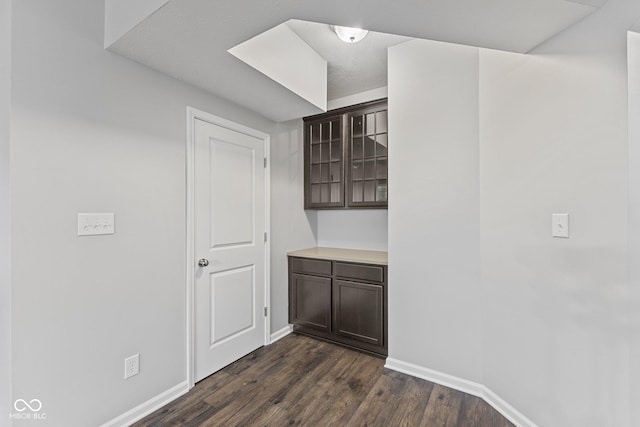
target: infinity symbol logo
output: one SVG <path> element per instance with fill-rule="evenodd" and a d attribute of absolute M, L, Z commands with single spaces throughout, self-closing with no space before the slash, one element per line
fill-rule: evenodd
<path fill-rule="evenodd" d="M 23 399 L 17 399 L 14 403 L 14 407 L 16 411 L 21 412 L 25 411 L 25 410 L 29 409 L 33 412 L 39 412 L 42 407 L 42 402 L 38 399 L 32 399 L 29 403 Z"/>

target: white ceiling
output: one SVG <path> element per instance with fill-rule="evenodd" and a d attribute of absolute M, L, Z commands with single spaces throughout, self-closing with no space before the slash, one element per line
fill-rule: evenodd
<path fill-rule="evenodd" d="M 327 99 L 331 100 L 377 88 L 387 86 L 387 48 L 411 40 L 409 37 L 388 34 L 370 31 L 362 41 L 354 44 L 345 43 L 339 40 L 329 25 L 298 20 L 290 20 L 285 24 L 290 28 L 321 56 L 328 62 Z"/>
<path fill-rule="evenodd" d="M 171 0 L 111 45 L 109 49 L 155 69 L 234 102 L 276 121 L 288 120 L 320 112 L 318 108 L 229 54 L 228 49 L 290 19 L 366 28 L 373 31 L 518 52 L 526 52 L 596 10 L 601 0 L 566 1 L 560 0 L 332 0 L 314 1 L 290 0 Z M 348 60 L 363 65 L 368 59 L 358 58 L 343 45 L 335 50 L 328 48 L 329 39 L 325 27 L 322 34 L 313 34 L 310 29 L 293 24 L 292 28 L 318 50 L 325 50 L 334 74 L 330 97 L 343 96 L 371 88 L 357 80 L 365 71 L 355 72 L 348 67 Z M 371 70 L 366 80 L 382 82 L 381 72 Z M 372 55 L 380 56 L 372 47 Z"/>

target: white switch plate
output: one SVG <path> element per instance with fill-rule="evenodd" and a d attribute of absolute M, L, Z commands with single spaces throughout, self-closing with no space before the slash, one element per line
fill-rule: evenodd
<path fill-rule="evenodd" d="M 78 213 L 77 218 L 78 236 L 99 235 L 103 235 L 114 234 L 115 232 L 114 213 Z"/>
<path fill-rule="evenodd" d="M 569 238 L 569 214 L 564 213 L 560 214 L 552 214 L 552 236 L 554 237 Z"/>

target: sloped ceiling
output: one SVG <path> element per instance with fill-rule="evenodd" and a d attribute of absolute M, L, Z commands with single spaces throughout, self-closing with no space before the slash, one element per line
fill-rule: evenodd
<path fill-rule="evenodd" d="M 325 0 L 318 2 L 299 0 L 171 0 L 109 46 L 110 50 L 255 111 L 275 121 L 283 121 L 321 112 L 316 107 L 229 54 L 228 49 L 290 19 L 365 28 L 373 31 L 410 37 L 422 38 L 524 53 L 596 10 L 600 0 L 579 2 L 559 0 Z M 343 97 L 350 90 L 340 89 L 330 95 Z M 363 83 L 357 91 L 372 89 Z M 362 73 L 352 73 L 357 78 L 362 78 Z M 349 71 L 342 70 L 343 75 L 350 75 Z"/>
<path fill-rule="evenodd" d="M 297 20 L 290 20 L 286 24 L 312 48 L 328 62 L 327 99 L 332 100 L 351 95 L 387 85 L 387 48 L 412 40 L 408 37 L 382 33 L 372 31 L 361 41 L 355 44 L 338 42 L 336 35 L 329 25 Z"/>

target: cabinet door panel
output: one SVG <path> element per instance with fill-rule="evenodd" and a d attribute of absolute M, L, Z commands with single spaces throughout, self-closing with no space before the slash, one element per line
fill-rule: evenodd
<path fill-rule="evenodd" d="M 322 142 L 320 145 L 320 161 L 324 163 L 329 162 L 330 160 L 330 144 L 327 142 Z"/>
<path fill-rule="evenodd" d="M 384 111 L 380 111 L 376 113 L 376 131 L 379 132 L 387 132 L 387 123 L 388 119 L 387 116 L 387 112 L 385 109 Z"/>
<path fill-rule="evenodd" d="M 330 178 L 332 182 L 341 183 L 342 181 L 342 162 L 338 161 L 336 162 L 332 162 L 330 168 Z M 337 193 L 340 194 L 340 192 Z"/>
<path fill-rule="evenodd" d="M 349 125 L 345 139 L 347 146 L 350 146 L 347 170 L 350 175 L 347 178 L 347 192 L 346 196 L 347 206 L 351 208 L 361 207 L 382 208 L 387 208 L 387 195 L 388 191 L 386 182 L 388 173 L 388 164 L 387 159 L 388 149 L 386 101 L 366 106 L 359 110 L 349 113 L 347 119 Z"/>
<path fill-rule="evenodd" d="M 376 135 L 376 156 L 379 157 L 386 157 L 388 153 L 388 138 L 386 133 L 382 134 L 380 134 Z"/>
<path fill-rule="evenodd" d="M 292 323 L 328 332 L 331 332 L 331 278 L 317 277 L 298 274 L 291 274 L 292 305 L 291 310 Z"/>
<path fill-rule="evenodd" d="M 364 145 L 363 138 L 361 137 L 352 137 L 351 151 L 351 155 L 352 159 L 362 159 L 364 155 Z"/>
<path fill-rule="evenodd" d="M 376 142 L 373 137 L 365 137 L 363 141 L 364 157 L 365 158 L 371 158 L 375 157 L 375 154 Z"/>
<path fill-rule="evenodd" d="M 375 181 L 365 181 L 364 186 L 364 191 L 363 200 L 366 202 L 373 202 L 375 201 L 376 191 L 376 185 Z"/>
<path fill-rule="evenodd" d="M 316 164 L 320 162 L 320 155 L 321 145 L 319 144 L 314 144 L 312 145 L 311 146 L 311 162 L 312 164 Z"/>
<path fill-rule="evenodd" d="M 331 160 L 334 161 L 340 161 L 342 158 L 342 145 L 340 140 L 336 140 L 331 142 L 330 151 L 331 149 Z"/>
<path fill-rule="evenodd" d="M 334 295 L 335 323 L 334 333 L 356 340 L 380 346 L 384 345 L 383 338 L 384 330 L 383 305 L 384 289 L 382 285 L 358 283 L 340 280 L 334 280 Z"/>
<path fill-rule="evenodd" d="M 310 138 L 309 139 L 312 143 L 316 143 L 320 141 L 320 130 L 321 124 L 317 123 L 310 126 L 309 131 Z"/>
<path fill-rule="evenodd" d="M 339 208 L 344 207 L 344 155 L 341 125 L 341 116 L 334 116 L 305 123 L 305 152 L 304 156 L 305 168 L 305 209 Z"/>

